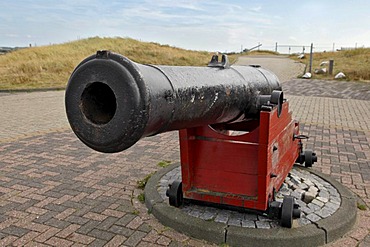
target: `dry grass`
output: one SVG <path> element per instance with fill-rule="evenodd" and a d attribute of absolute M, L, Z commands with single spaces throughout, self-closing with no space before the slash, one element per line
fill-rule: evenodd
<path fill-rule="evenodd" d="M 40 88 L 65 87 L 69 77 L 75 66 L 86 57 L 94 53 L 98 50 L 110 50 L 121 54 L 138 63 L 151 64 L 181 65 L 198 66 L 204 66 L 210 61 L 211 53 L 207 52 L 191 51 L 168 46 L 155 43 L 143 42 L 128 38 L 102 38 L 97 37 L 56 45 L 29 48 L 13 52 L 0 56 L 0 89 L 27 89 Z"/>
<path fill-rule="evenodd" d="M 151 64 L 179 65 L 198 66 L 204 66 L 210 61 L 211 53 L 207 52 L 191 51 L 150 42 L 142 42 L 128 38 L 102 38 L 97 37 L 56 45 L 30 48 L 19 50 L 0 56 L 0 89 L 23 89 L 46 88 L 64 88 L 72 71 L 77 64 L 89 55 L 96 53 L 97 50 L 110 50 L 121 54 L 138 63 Z M 370 49 L 358 49 L 349 51 L 318 53 L 314 54 L 313 68 L 320 68 L 319 64 L 324 60 L 334 59 L 334 73 L 344 72 L 349 80 L 370 80 L 370 68 L 369 64 L 370 56 Z M 276 55 L 275 52 L 261 50 L 240 54 L 235 54 L 229 55 L 230 62 L 234 63 L 240 55 L 265 55 L 267 54 Z M 317 78 L 333 78 L 333 76 L 325 75 L 313 75 Z M 309 60 L 308 55 L 306 58 L 300 61 L 308 64 Z M 298 60 L 295 55 L 291 57 Z"/>
<path fill-rule="evenodd" d="M 337 73 L 342 72 L 346 75 L 346 80 L 351 80 L 370 81 L 370 48 L 359 48 L 359 49 L 343 51 L 331 52 L 322 52 L 313 54 L 313 62 L 312 71 L 320 67 L 320 63 L 324 61 L 334 60 L 334 66 L 333 75 L 317 75 L 313 73 L 313 78 L 326 79 L 333 79 Z M 292 58 L 300 61 L 306 64 L 308 69 L 309 59 L 309 54 L 304 59 L 300 60 L 295 57 L 297 56 L 292 56 Z"/>

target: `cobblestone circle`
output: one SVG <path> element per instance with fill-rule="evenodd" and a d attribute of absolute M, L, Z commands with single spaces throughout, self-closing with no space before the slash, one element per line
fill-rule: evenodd
<path fill-rule="evenodd" d="M 332 185 L 319 177 L 305 170 L 297 168 L 293 168 L 286 179 L 276 196 L 276 200 L 282 202 L 285 195 L 289 195 L 295 198 L 295 202 L 300 206 L 301 212 L 301 218 L 297 219 L 296 227 L 306 225 L 331 216 L 335 213 L 340 206 L 341 200 L 339 193 Z M 201 206 L 188 202 L 180 209 L 191 217 L 196 217 L 208 221 L 212 221 L 240 227 L 268 229 L 277 227 L 281 227 L 278 220 L 268 218 L 266 214 L 245 212 L 240 212 L 208 206 Z M 181 181 L 181 167 L 176 167 L 162 177 L 158 184 L 158 192 L 164 200 L 168 202 L 168 198 L 166 192 L 168 185 L 175 181 Z"/>

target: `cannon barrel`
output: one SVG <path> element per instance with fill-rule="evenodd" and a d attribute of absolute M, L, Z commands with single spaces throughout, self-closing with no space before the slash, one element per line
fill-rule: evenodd
<path fill-rule="evenodd" d="M 276 76 L 272 73 L 256 66 L 229 66 L 225 56 L 220 64 L 215 56 L 208 67 L 172 66 L 145 65 L 136 63 L 121 55 L 107 51 L 99 51 L 95 54 L 85 59 L 76 67 L 69 80 L 65 95 L 66 113 L 72 129 L 80 140 L 88 146 L 98 151 L 107 153 L 123 151 L 131 146 L 144 137 L 168 131 L 212 124 L 238 122 L 257 117 L 262 105 L 269 101 L 274 90 L 281 90 L 280 84 Z M 282 101 L 282 91 L 278 98 Z"/>

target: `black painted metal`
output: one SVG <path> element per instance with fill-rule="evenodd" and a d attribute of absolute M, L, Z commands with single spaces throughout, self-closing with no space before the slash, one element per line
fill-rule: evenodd
<path fill-rule="evenodd" d="M 169 203 L 171 206 L 180 207 L 183 203 L 183 199 L 182 182 L 180 181 L 174 181 L 169 187 L 166 192 L 166 196 L 170 197 L 169 198 Z"/>
<path fill-rule="evenodd" d="M 294 198 L 290 196 L 285 196 L 283 200 L 282 206 L 281 211 L 282 209 L 281 216 L 281 225 L 284 227 L 290 228 L 292 227 L 293 219 L 294 201 Z"/>
<path fill-rule="evenodd" d="M 211 124 L 243 121 L 258 116 L 261 106 L 266 103 L 274 90 L 281 90 L 280 83 L 274 74 L 266 70 L 249 66 L 221 66 L 201 67 L 144 65 L 133 62 L 121 55 L 105 51 L 100 51 L 95 55 L 88 57 L 78 65 L 72 74 L 67 87 L 65 98 L 67 117 L 74 132 L 85 144 L 94 149 L 103 152 L 116 152 L 124 150 L 136 143 L 140 138 L 168 131 Z"/>

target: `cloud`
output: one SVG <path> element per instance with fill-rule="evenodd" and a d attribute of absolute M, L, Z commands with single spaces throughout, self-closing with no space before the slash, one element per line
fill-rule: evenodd
<path fill-rule="evenodd" d="M 98 35 L 131 37 L 148 41 L 152 41 L 192 49 L 225 50 L 239 50 L 241 43 L 245 47 L 255 46 L 258 42 L 273 45 L 277 42 L 295 44 L 308 44 L 316 41 L 321 43 L 346 42 L 369 45 L 369 37 L 367 25 L 370 21 L 367 11 L 370 7 L 368 2 L 364 2 L 358 9 L 349 11 L 353 4 L 344 2 L 339 6 L 320 1 L 311 1 L 307 3 L 290 3 L 271 1 L 264 2 L 253 0 L 247 2 L 240 0 L 227 1 L 215 0 L 124 0 L 112 0 L 108 1 L 98 0 L 60 0 L 56 1 L 38 0 L 18 0 L 16 1 L 5 1 L 1 4 L 0 13 L 0 32 L 1 42 L 17 45 L 28 44 L 29 42 L 41 44 L 58 43 L 73 40 L 79 37 L 89 37 Z"/>
<path fill-rule="evenodd" d="M 254 7 L 250 8 L 251 11 L 256 12 L 260 12 L 262 8 L 261 6 L 256 6 L 258 7 Z"/>
<path fill-rule="evenodd" d="M 15 38 L 15 37 L 19 37 L 19 35 L 17 34 L 11 33 L 7 33 L 9 34 L 5 34 L 6 37 Z"/>

